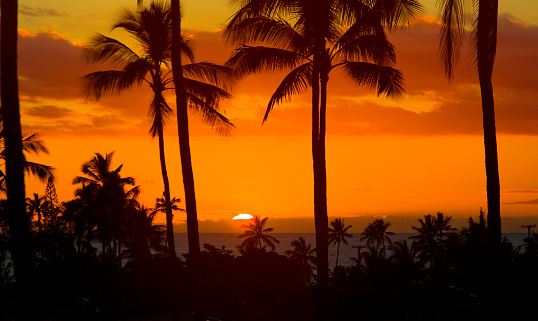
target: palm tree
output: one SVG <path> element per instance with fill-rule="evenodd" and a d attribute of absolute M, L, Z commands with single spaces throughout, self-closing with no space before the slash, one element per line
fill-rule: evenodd
<path fill-rule="evenodd" d="M 303 237 L 299 237 L 299 239 L 294 240 L 290 243 L 294 250 L 286 250 L 285 253 L 291 260 L 297 262 L 298 264 L 308 277 L 309 279 L 312 269 L 310 263 L 315 263 L 316 257 L 314 256 L 315 248 L 312 249 L 310 242 L 307 246 L 305 239 Z"/>
<path fill-rule="evenodd" d="M 228 63 L 243 75 L 265 70 L 270 71 L 292 69 L 290 73 L 286 76 L 270 99 L 264 119 L 265 121 L 273 107 L 294 95 L 302 93 L 307 87 L 312 87 L 312 146 L 314 181 L 314 209 L 318 266 L 318 273 L 323 288 L 328 284 L 328 251 L 325 148 L 326 107 L 328 75 L 335 67 L 342 67 L 344 74 L 357 84 L 377 89 L 377 93 L 389 96 L 399 96 L 403 90 L 401 73 L 390 66 L 394 63 L 394 51 L 383 30 L 384 25 L 390 27 L 406 19 L 421 8 L 417 1 L 383 0 L 376 1 L 326 0 L 252 0 L 248 1 L 234 0 L 240 7 L 225 29 L 225 35 L 230 42 L 242 45 L 234 52 Z M 271 47 L 249 46 L 247 43 L 266 43 Z"/>
<path fill-rule="evenodd" d="M 492 258 L 495 262 L 501 243 L 500 189 L 496 133 L 494 99 L 492 81 L 492 75 L 497 43 L 497 32 L 498 0 L 472 0 L 469 7 L 476 11 L 476 18 L 473 25 L 474 48 L 481 92 L 482 104 L 486 173 L 487 181 L 487 199 L 488 203 L 487 224 L 488 236 Z M 439 2 L 442 12 L 442 25 L 440 41 L 440 57 L 445 69 L 445 74 L 450 81 L 453 77 L 453 72 L 459 53 L 464 33 L 464 1 L 443 0 Z"/>
<path fill-rule="evenodd" d="M 152 212 L 151 215 L 155 215 L 157 212 L 166 213 L 168 206 L 167 207 L 168 203 L 172 213 L 172 218 L 173 216 L 173 212 L 176 211 L 181 211 L 185 212 L 185 210 L 184 209 L 179 207 L 180 199 L 175 197 L 173 198 L 168 202 L 167 203 L 163 192 L 163 197 L 159 198 L 156 199 L 156 202 L 155 207 Z M 168 246 L 169 241 L 170 241 L 168 237 L 166 239 L 166 245 Z M 173 248 L 175 248 L 175 244 L 174 243 Z M 172 238 L 172 241 L 174 241 L 174 238 Z"/>
<path fill-rule="evenodd" d="M 42 229 L 42 216 L 44 211 L 47 206 L 47 205 L 45 201 L 45 197 L 40 197 L 37 193 L 33 193 L 33 198 L 28 198 L 26 199 L 28 208 L 28 211 L 32 218 L 35 214 L 38 218 L 37 223 L 39 233 Z"/>
<path fill-rule="evenodd" d="M 153 89 L 153 99 L 150 105 L 149 114 L 152 121 L 150 132 L 152 137 L 158 136 L 160 162 L 164 188 L 164 196 L 166 207 L 167 231 L 167 242 L 169 246 L 169 257 L 176 257 L 173 236 L 172 211 L 170 203 L 170 189 L 165 157 L 164 140 L 164 129 L 166 121 L 173 111 L 168 105 L 163 95 L 173 81 L 167 68 L 170 62 L 171 12 L 170 7 L 163 2 L 154 1 L 146 8 L 141 8 L 136 13 L 126 9 L 120 14 L 112 29 L 120 28 L 131 34 L 135 38 L 142 49 L 142 53 L 137 53 L 119 41 L 100 34 L 94 37 L 89 44 L 90 48 L 87 52 L 90 61 L 94 62 L 110 60 L 120 66 L 122 70 L 114 70 L 94 72 L 84 77 L 87 96 L 99 99 L 102 94 L 119 93 L 135 85 L 140 85 L 145 82 Z M 194 63 L 182 66 L 185 73 L 195 79 L 186 79 L 187 97 L 193 107 L 201 112 L 205 120 L 209 122 L 224 134 L 230 129 L 231 123 L 214 108 L 220 99 L 230 97 L 227 92 L 209 83 L 218 83 L 218 78 L 228 74 L 227 69 L 210 63 Z M 182 41 L 180 51 L 193 61 L 193 53 L 187 41 Z"/>
<path fill-rule="evenodd" d="M 438 234 L 438 237 L 442 242 L 447 234 L 452 232 L 457 231 L 457 228 L 451 227 L 450 222 L 452 218 L 451 216 L 446 216 L 446 218 L 442 212 L 437 212 L 437 214 L 433 221 L 434 224 Z"/>
<path fill-rule="evenodd" d="M 434 268 L 434 263 L 439 259 L 442 251 L 440 244 L 437 239 L 439 235 L 438 229 L 435 222 L 435 218 L 430 214 L 426 214 L 423 219 L 419 218 L 420 227 L 412 226 L 412 229 L 419 233 L 411 238 L 415 240 L 414 244 L 419 251 L 418 258 L 420 263 L 424 264 L 428 263 L 430 268 Z"/>
<path fill-rule="evenodd" d="M 23 160 L 23 169 L 25 173 L 35 175 L 40 181 L 45 182 L 50 178 L 54 181 L 55 179 L 54 173 L 55 169 L 50 166 L 33 162 L 27 160 L 26 154 L 33 154 L 38 155 L 41 153 L 50 154 L 44 143 L 37 134 L 31 134 L 22 138 Z M 5 160 L 4 136 L 3 131 L 0 131 L 0 159 Z M 0 191 L 6 192 L 6 177 L 3 171 L 0 170 Z"/>
<path fill-rule="evenodd" d="M 246 239 L 242 242 L 241 247 L 246 247 L 248 246 L 257 247 L 262 250 L 262 243 L 267 245 L 274 251 L 276 247 L 274 243 L 278 244 L 281 242 L 273 236 L 266 234 L 272 232 L 275 228 L 266 228 L 265 226 L 269 218 L 267 217 L 260 221 L 260 216 L 255 215 L 248 224 L 243 224 L 241 227 L 246 229 L 244 233 L 237 237 Z"/>
<path fill-rule="evenodd" d="M 382 253 L 385 255 L 385 242 L 392 244 L 390 237 L 390 235 L 395 235 L 395 232 L 389 232 L 388 229 L 391 225 L 389 221 L 386 222 L 382 219 L 377 219 L 373 222 L 368 224 L 367 226 L 361 234 L 361 241 L 367 240 L 366 241 L 367 246 L 371 246 L 373 244 L 377 250 L 381 246 Z"/>
<path fill-rule="evenodd" d="M 84 176 L 78 176 L 73 180 L 73 184 L 81 184 L 82 187 L 76 190 L 76 195 L 81 198 L 86 205 L 91 206 L 93 211 L 89 211 L 85 213 L 92 213 L 96 216 L 93 220 L 99 231 L 99 236 L 102 247 L 103 257 L 111 264 L 121 264 L 121 260 L 117 260 L 121 255 L 123 233 L 122 228 L 122 217 L 126 210 L 130 207 L 138 205 L 135 199 L 140 194 L 139 186 L 132 187 L 131 189 L 125 189 L 130 185 L 135 185 L 135 179 L 131 177 L 121 177 L 120 172 L 123 166 L 122 164 L 115 169 L 111 168 L 114 151 L 104 156 L 98 153 L 89 161 L 82 165 L 81 170 Z"/>
<path fill-rule="evenodd" d="M 329 224 L 332 226 L 328 228 L 329 232 L 329 244 L 337 244 L 337 254 L 335 268 L 338 266 L 339 253 L 340 243 L 345 243 L 343 244 L 348 245 L 346 238 L 354 237 L 346 231 L 353 226 L 351 225 L 345 226 L 343 218 L 337 218 Z"/>
<path fill-rule="evenodd" d="M 30 221 L 26 213 L 23 152 L 21 127 L 17 69 L 17 50 L 18 0 L 5 0 L 0 2 L 0 10 L 2 17 L 0 24 L 0 46 L 2 50 L 0 60 L 1 108 L 5 147 L 7 202 L 8 222 L 11 236 L 10 245 L 10 251 L 12 257 L 20 302 L 24 301 L 30 288 L 31 269 L 33 265 L 30 247 L 31 239 Z M 35 310 L 34 303 L 30 302 L 24 306 L 20 304 L 19 314 L 20 319 L 32 318 L 30 310 Z"/>

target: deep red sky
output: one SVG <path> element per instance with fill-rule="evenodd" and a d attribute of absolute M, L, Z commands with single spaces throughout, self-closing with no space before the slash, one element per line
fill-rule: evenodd
<path fill-rule="evenodd" d="M 336 71 L 331 77 L 329 87 L 327 158 L 329 216 L 368 217 L 379 215 L 418 217 L 439 211 L 458 217 L 476 216 L 480 207 L 486 207 L 485 178 L 478 79 L 465 43 L 454 82 L 447 82 L 437 60 L 438 23 L 428 1 L 429 14 L 412 31 L 392 34 L 391 39 L 397 50 L 397 67 L 404 73 L 407 94 L 398 101 L 378 98 L 372 93 L 353 86 Z M 123 174 L 135 177 L 142 188 L 141 201 L 150 207 L 162 191 L 157 144 L 148 135 L 147 107 L 151 97 L 148 88 L 136 89 L 122 95 L 88 103 L 81 96 L 80 77 L 106 66 L 87 65 L 82 58 L 82 47 L 93 33 L 100 32 L 129 41 L 120 31 L 107 32 L 115 10 L 136 1 L 94 1 L 75 4 L 64 0 L 28 1 L 21 2 L 19 57 L 20 90 L 24 133 L 40 133 L 52 154 L 31 159 L 57 167 L 57 188 L 61 201 L 73 198 L 72 178 L 79 174 L 80 165 L 96 152 L 116 151 L 115 165 L 124 164 Z M 193 161 L 200 220 L 227 220 L 239 213 L 246 212 L 274 218 L 312 217 L 312 176 L 309 140 L 310 118 L 308 93 L 276 108 L 265 125 L 260 124 L 269 97 L 283 76 L 263 74 L 245 79 L 234 89 L 234 99 L 226 104 L 226 114 L 237 127 L 230 138 L 219 137 L 193 116 L 191 128 Z M 519 2 L 501 3 L 498 51 L 494 73 L 503 217 L 527 217 L 524 222 L 532 223 L 538 208 L 538 138 L 538 17 Z M 231 11 L 223 1 L 214 0 L 214 5 L 199 6 L 197 1 L 185 1 L 185 27 L 197 43 L 197 60 L 223 63 L 232 49 L 223 45 L 219 29 Z M 167 152 L 173 195 L 183 198 L 175 126 L 171 121 L 167 131 Z M 45 185 L 29 178 L 28 193 L 44 193 Z M 360 232 L 365 227 L 357 225 L 352 232 Z M 174 98 L 169 92 L 168 101 L 173 105 Z M 207 226 L 207 232 L 219 229 Z"/>

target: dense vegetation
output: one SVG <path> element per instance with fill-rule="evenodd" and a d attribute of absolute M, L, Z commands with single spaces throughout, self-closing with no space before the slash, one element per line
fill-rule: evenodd
<path fill-rule="evenodd" d="M 256 217 L 244 225 L 245 231 L 239 240 L 239 256 L 219 245 L 205 244 L 199 258 L 197 275 L 201 277 L 195 282 L 189 256 L 171 259 L 168 255 L 164 226 L 152 224 L 155 214 L 162 209 L 162 199 L 158 200 L 153 210 L 138 204 L 134 177 L 121 177 L 121 167 L 112 167 L 112 154 L 96 155 L 82 167 L 85 173 L 73 180 L 79 187 L 75 199 L 59 204 L 51 179 L 47 185 L 45 196 L 35 195 L 27 200 L 29 214 L 32 220 L 32 250 L 33 256 L 32 291 L 27 294 L 27 301 L 34 309 L 36 319 L 61 320 L 119 320 L 131 317 L 185 315 L 193 313 L 222 320 L 315 320 L 316 277 L 314 249 L 301 238 L 285 246 L 290 248 L 284 256 L 273 251 L 278 240 L 271 236 L 268 219 Z M 418 219 L 415 227 L 416 235 L 406 241 L 392 243 L 389 222 L 377 219 L 364 228 L 361 238 L 365 246 L 353 266 L 337 266 L 330 271 L 329 302 L 330 320 L 360 319 L 373 320 L 424 320 L 487 319 L 492 293 L 501 293 L 504 305 L 497 313 L 518 313 L 512 307 L 531 303 L 532 298 L 525 294 L 526 289 L 538 285 L 532 274 L 538 267 L 538 234 L 534 233 L 526 240 L 523 248 L 515 248 L 506 239 L 502 243 L 500 270 L 493 272 L 487 263 L 487 226 L 482 211 L 477 219 L 469 218 L 468 225 L 458 230 L 450 225 L 451 217 L 439 213 Z M 4 200 L 0 205 L 2 236 L 0 243 L 0 320 L 15 319 L 13 290 L 15 283 L 8 247 L 9 232 Z M 335 219 L 331 224 L 332 246 L 346 246 L 345 237 L 335 235 L 348 235 L 343 219 Z M 499 290 L 492 292 L 488 280 L 491 273 L 495 273 Z"/>

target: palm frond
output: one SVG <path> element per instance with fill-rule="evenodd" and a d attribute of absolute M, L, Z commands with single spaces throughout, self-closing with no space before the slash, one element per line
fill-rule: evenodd
<path fill-rule="evenodd" d="M 110 60 L 114 63 L 121 65 L 140 59 L 139 55 L 138 55 L 126 45 L 115 39 L 100 34 L 93 36 L 88 43 L 88 49 L 85 50 L 86 59 L 91 63 L 108 61 Z"/>
<path fill-rule="evenodd" d="M 376 89 L 378 95 L 384 94 L 388 97 L 392 97 L 399 98 L 405 91 L 403 87 L 403 76 L 400 71 L 391 67 L 374 64 L 366 62 L 352 62 L 348 61 L 343 64 L 344 74 L 349 77 L 358 85 L 364 85 L 369 88 Z"/>
<path fill-rule="evenodd" d="M 243 45 L 233 51 L 232 55 L 226 63 L 225 65 L 234 69 L 240 76 L 244 76 L 255 73 L 265 71 L 271 72 L 285 70 L 289 68 L 294 68 L 299 64 L 303 57 L 294 52 L 282 49 L 259 46 L 255 47 Z"/>
<path fill-rule="evenodd" d="M 305 52 L 307 49 L 307 43 L 302 35 L 297 32 L 288 22 L 282 19 L 274 19 L 262 16 L 245 19 L 234 25 L 224 30 L 223 35 L 227 43 L 240 44 L 262 42 L 269 46 L 273 46 L 284 49 L 299 52 Z"/>
<path fill-rule="evenodd" d="M 396 55 L 394 46 L 387 39 L 384 34 L 382 35 L 372 34 L 374 35 L 363 35 L 345 43 L 340 43 L 341 46 L 336 54 L 340 56 L 342 60 L 351 60 L 360 59 L 364 61 L 372 61 L 380 65 L 393 65 L 396 61 Z"/>
<path fill-rule="evenodd" d="M 294 95 L 300 94 L 305 90 L 311 85 L 312 64 L 311 62 L 301 65 L 290 72 L 282 81 L 273 94 L 268 104 L 263 120 L 265 122 L 274 106 L 290 98 Z"/>
<path fill-rule="evenodd" d="M 149 132 L 153 138 L 158 135 L 159 131 L 163 130 L 166 124 L 167 119 L 173 114 L 173 110 L 169 106 L 164 98 L 161 94 L 156 94 L 153 98 L 148 112 L 149 114 L 149 118 L 153 121 Z"/>
<path fill-rule="evenodd" d="M 134 85 L 140 85 L 144 80 L 144 78 L 148 71 L 147 63 L 143 59 L 129 63 L 126 65 L 124 70 L 113 70 L 93 72 L 87 75 L 83 76 L 82 80 L 83 84 L 83 92 L 87 99 L 94 99 L 99 100 L 104 95 L 118 94 L 130 88 Z"/>
<path fill-rule="evenodd" d="M 228 67 L 208 62 L 197 62 L 199 63 L 185 64 L 182 66 L 184 75 L 186 77 L 204 82 L 220 87 L 224 88 L 226 90 L 230 90 L 231 86 L 237 81 L 237 76 L 233 69 Z"/>
<path fill-rule="evenodd" d="M 190 110 L 202 117 L 203 122 L 209 125 L 216 130 L 216 132 L 220 135 L 226 136 L 230 134 L 231 130 L 235 127 L 225 116 L 218 112 L 218 110 L 214 108 L 214 106 L 199 98 L 187 92 L 187 99 L 189 106 Z"/>
<path fill-rule="evenodd" d="M 54 181 L 55 179 L 54 173 L 55 169 L 54 167 L 33 162 L 26 161 L 23 165 L 24 167 L 25 172 L 34 175 L 38 177 L 40 181 L 45 182 L 50 178 Z"/>
<path fill-rule="evenodd" d="M 40 139 L 39 135 L 34 133 L 28 136 L 23 137 L 22 141 L 22 145 L 23 151 L 30 152 L 32 152 L 36 154 L 42 153 L 49 154 L 48 150 L 45 146 L 43 140 Z"/>
<path fill-rule="evenodd" d="M 463 0 L 440 0 L 439 5 L 441 9 L 441 31 L 439 41 L 439 58 L 441 63 L 444 68 L 445 74 L 449 81 L 453 79 L 453 72 L 459 57 L 464 35 Z"/>

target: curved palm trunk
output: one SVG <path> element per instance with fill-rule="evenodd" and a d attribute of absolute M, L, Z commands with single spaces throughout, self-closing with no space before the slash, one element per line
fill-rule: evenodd
<path fill-rule="evenodd" d="M 200 251 L 197 214 L 195 191 L 190 148 L 186 94 L 183 82 L 183 77 L 181 55 L 180 45 L 181 41 L 181 28 L 180 5 L 179 0 L 171 0 L 172 12 L 172 40 L 171 47 L 172 55 L 171 59 L 176 98 L 179 146 L 185 195 L 185 200 L 187 216 L 187 229 L 189 249 L 189 253 L 195 261 Z"/>
<path fill-rule="evenodd" d="M 30 246 L 31 236 L 29 217 L 26 213 L 25 189 L 23 165 L 22 140 L 18 91 L 17 66 L 17 22 L 18 4 L 17 0 L 3 0 L 0 4 L 0 10 L 2 15 L 0 39 L 2 51 L 0 65 L 1 99 L 5 149 L 7 200 L 10 233 L 11 237 L 10 248 L 18 290 L 20 319 L 26 319 L 34 308 L 30 300 L 30 307 L 27 302 L 22 303 L 22 298 L 30 293 L 30 281 L 32 265 L 32 258 Z"/>
<path fill-rule="evenodd" d="M 163 129 L 159 128 L 158 132 L 159 152 L 160 160 L 164 189 L 165 209 L 167 230 L 166 231 L 166 238 L 168 246 L 168 254 L 170 258 L 175 258 L 176 256 L 174 235 L 173 226 L 173 218 L 170 200 L 170 188 L 166 165 L 164 145 Z"/>

